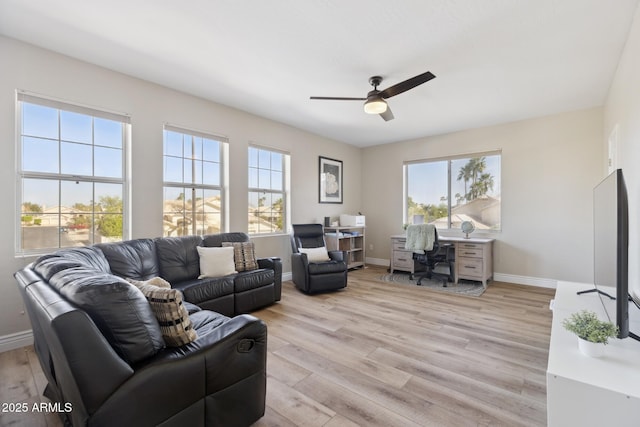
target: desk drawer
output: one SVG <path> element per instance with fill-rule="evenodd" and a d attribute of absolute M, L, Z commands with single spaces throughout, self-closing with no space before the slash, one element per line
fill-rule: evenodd
<path fill-rule="evenodd" d="M 409 251 L 394 251 L 393 262 L 393 267 L 404 268 L 412 268 L 414 264 L 413 257 L 413 253 Z"/>
<path fill-rule="evenodd" d="M 476 248 L 470 248 L 460 247 L 458 252 L 457 255 L 459 258 L 482 258 L 483 256 L 483 252 L 482 248 L 474 249 Z"/>
<path fill-rule="evenodd" d="M 471 250 L 475 249 L 482 250 L 483 244 L 479 243 L 464 242 L 460 242 L 458 245 L 461 250 L 469 249 Z"/>
<path fill-rule="evenodd" d="M 458 258 L 458 272 L 459 276 L 463 276 L 471 278 L 477 278 L 482 279 L 483 275 L 483 264 L 482 259 L 478 259 Z"/>
<path fill-rule="evenodd" d="M 405 247 L 406 241 L 404 240 L 393 240 L 392 243 L 392 248 L 395 252 L 397 250 L 404 251 L 405 251 Z"/>

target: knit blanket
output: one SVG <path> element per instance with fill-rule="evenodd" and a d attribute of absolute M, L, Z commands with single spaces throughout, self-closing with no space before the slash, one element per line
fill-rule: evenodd
<path fill-rule="evenodd" d="M 432 251 L 435 240 L 435 226 L 432 224 L 414 224 L 407 227 L 407 236 L 405 245 L 405 249 L 419 254 L 423 254 L 427 251 Z"/>

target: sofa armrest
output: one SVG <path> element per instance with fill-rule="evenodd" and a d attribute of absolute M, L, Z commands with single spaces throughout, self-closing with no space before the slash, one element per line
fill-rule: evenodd
<path fill-rule="evenodd" d="M 134 370 L 118 355 L 104 337 L 88 314 L 70 303 L 28 268 L 15 273 L 31 321 L 34 334 L 34 346 L 49 385 L 47 397 L 60 403 L 69 402 L 73 407 L 73 412 L 66 415 L 77 424 L 83 424 L 91 413 L 98 409 L 103 402 L 134 374 Z"/>
<path fill-rule="evenodd" d="M 259 267 L 262 268 L 266 268 L 275 270 L 280 266 L 282 265 L 281 258 L 277 257 L 268 257 L 266 258 L 258 258 L 257 261 Z"/>
<path fill-rule="evenodd" d="M 268 258 L 261 258 L 257 259 L 257 263 L 260 268 L 271 269 L 274 271 L 274 287 L 275 301 L 281 301 L 282 277 L 282 263 L 281 258 L 277 257 L 270 257 Z"/>
<path fill-rule="evenodd" d="M 292 280 L 299 287 L 303 287 L 303 291 L 307 287 L 309 282 L 308 271 L 308 259 L 306 254 L 302 253 L 292 253 L 291 258 Z"/>
<path fill-rule="evenodd" d="M 92 421 L 96 425 L 158 425 L 171 419 L 183 421 L 188 426 L 190 412 L 207 413 L 208 425 L 249 425 L 263 414 L 266 391 L 266 376 L 267 328 L 263 321 L 251 315 L 239 315 L 209 331 L 192 343 L 173 349 L 167 349 L 141 368 L 112 395 L 94 415 Z M 223 410 L 228 403 L 241 401 L 244 409 L 237 411 Z"/>
<path fill-rule="evenodd" d="M 69 366 L 69 372 L 57 372 L 58 381 L 62 383 L 72 380 L 77 388 L 78 396 L 63 396 L 73 403 L 81 401 L 88 414 L 94 411 L 116 390 L 134 374 L 133 369 L 117 355 L 85 312 L 79 310 L 63 314 L 52 320 L 51 328 L 55 330 L 60 347 L 52 349 L 54 359 L 60 358 L 56 366 L 63 367 Z M 74 405 L 74 409 L 80 410 L 79 405 Z M 62 362 L 63 358 L 68 364 Z"/>

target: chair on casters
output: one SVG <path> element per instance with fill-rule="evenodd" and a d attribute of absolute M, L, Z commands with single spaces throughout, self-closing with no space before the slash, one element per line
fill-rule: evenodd
<path fill-rule="evenodd" d="M 327 251 L 324 236 L 324 230 L 322 224 L 297 224 L 292 226 L 294 231 L 291 237 L 292 251 L 291 259 L 292 279 L 297 288 L 306 293 L 313 293 L 331 291 L 347 287 L 347 253 L 343 251 Z"/>
<path fill-rule="evenodd" d="M 411 225 L 407 231 L 407 249 L 414 250 L 413 257 L 414 259 L 425 266 L 425 271 L 418 275 L 417 285 L 420 285 L 423 278 L 431 279 L 436 277 L 442 280 L 443 287 L 447 287 L 449 282 L 454 282 L 454 261 L 451 255 L 451 248 L 454 246 L 450 243 L 440 243 L 436 227 L 432 224 L 421 224 L 419 225 Z M 422 239 L 419 236 L 432 235 L 432 238 Z M 416 239 L 410 236 L 418 236 Z"/>

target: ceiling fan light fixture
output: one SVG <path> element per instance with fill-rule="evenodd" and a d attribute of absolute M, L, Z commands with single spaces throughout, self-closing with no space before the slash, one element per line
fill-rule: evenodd
<path fill-rule="evenodd" d="M 364 111 L 369 114 L 380 114 L 384 113 L 387 109 L 387 104 L 385 100 L 378 96 L 370 96 L 364 104 Z"/>

